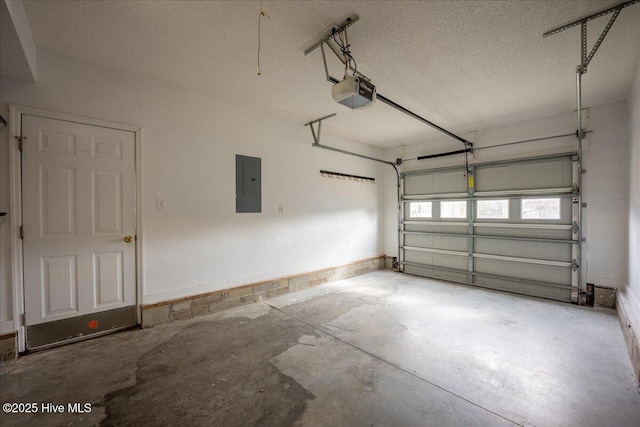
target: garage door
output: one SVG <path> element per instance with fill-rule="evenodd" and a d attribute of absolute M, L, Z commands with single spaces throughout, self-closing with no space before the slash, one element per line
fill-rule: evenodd
<path fill-rule="evenodd" d="M 402 179 L 400 242 L 400 267 L 402 272 L 522 294 L 569 302 L 577 302 L 579 249 L 577 239 L 579 192 L 577 185 L 577 161 L 573 155 L 559 156 L 474 165 L 466 175 L 464 167 L 428 170 L 404 173 Z"/>

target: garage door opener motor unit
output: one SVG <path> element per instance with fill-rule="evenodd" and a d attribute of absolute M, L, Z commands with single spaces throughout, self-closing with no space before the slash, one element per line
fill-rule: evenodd
<path fill-rule="evenodd" d="M 346 78 L 340 82 L 333 85 L 332 90 L 332 94 L 334 101 L 353 109 L 372 105 L 372 104 L 376 97 L 376 88 L 372 83 L 364 79 L 354 75 L 353 75 Z"/>

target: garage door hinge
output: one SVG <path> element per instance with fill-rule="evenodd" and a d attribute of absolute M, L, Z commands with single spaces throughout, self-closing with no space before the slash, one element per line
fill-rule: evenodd
<path fill-rule="evenodd" d="M 19 320 L 19 326 L 26 326 L 26 313 L 25 315 L 24 313 L 20 315 Z"/>
<path fill-rule="evenodd" d="M 571 266 L 573 271 L 576 271 L 579 267 L 579 265 L 575 259 L 572 260 L 572 264 Z"/>
<path fill-rule="evenodd" d="M 19 231 L 19 235 L 20 239 L 24 239 L 24 230 L 23 226 L 20 226 Z"/>

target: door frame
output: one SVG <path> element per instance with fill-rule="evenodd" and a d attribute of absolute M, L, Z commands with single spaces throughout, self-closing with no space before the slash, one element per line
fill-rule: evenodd
<path fill-rule="evenodd" d="M 13 322 L 17 337 L 17 352 L 22 354 L 26 349 L 26 328 L 24 320 L 25 315 L 23 245 L 19 230 L 22 225 L 22 180 L 21 157 L 18 142 L 22 128 L 22 115 L 29 115 L 44 118 L 115 129 L 134 133 L 134 151 L 135 155 L 134 168 L 134 184 L 135 238 L 136 299 L 135 303 L 138 325 L 141 321 L 141 312 L 140 308 L 143 280 L 143 271 L 142 264 L 144 247 L 143 243 L 142 200 L 142 158 L 143 128 L 136 125 L 114 122 L 36 108 L 28 106 L 11 104 L 9 108 L 9 182 L 11 262 L 10 267 L 12 288 Z"/>

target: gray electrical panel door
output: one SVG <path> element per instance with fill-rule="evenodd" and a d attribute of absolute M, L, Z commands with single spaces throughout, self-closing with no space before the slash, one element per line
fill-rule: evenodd
<path fill-rule="evenodd" d="M 261 213 L 261 159 L 247 156 L 236 155 L 236 213 Z"/>

